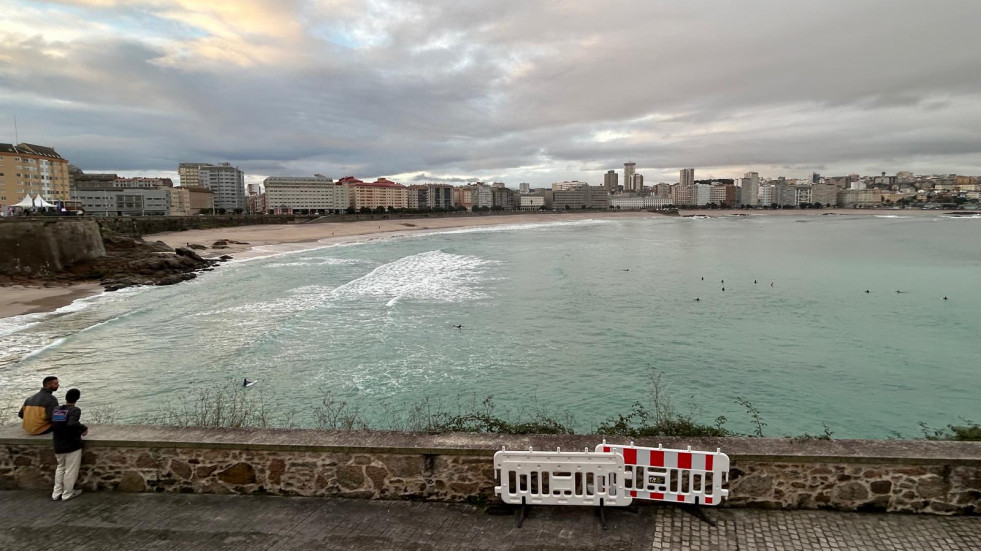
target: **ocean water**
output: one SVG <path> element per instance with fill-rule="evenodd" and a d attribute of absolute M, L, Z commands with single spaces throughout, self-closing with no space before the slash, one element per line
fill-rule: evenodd
<path fill-rule="evenodd" d="M 428 399 L 447 408 L 492 396 L 500 414 L 513 415 L 543 407 L 573 413 L 577 430 L 586 431 L 637 402 L 649 402 L 651 373 L 656 373 L 673 405 L 707 423 L 724 414 L 729 428 L 750 434 L 754 427 L 737 397 L 751 401 L 763 414 L 766 436 L 821 434 L 824 423 L 839 437 L 919 436 L 919 421 L 935 427 L 981 418 L 978 395 L 981 370 L 981 219 L 925 215 L 825 215 L 700 218 L 621 218 L 461 229 L 297 251 L 229 263 L 192 281 L 169 287 L 129 289 L 85 299 L 59 311 L 0 320 L 0 405 L 18 406 L 49 373 L 84 392 L 80 405 L 90 410 L 113 406 L 117 422 L 133 421 L 206 389 L 262 393 L 273 414 L 293 410 L 295 423 L 313 425 L 313 411 L 325 391 L 357 407 L 381 427 L 394 412 Z M 240 388 L 244 377 L 260 381 L 249 389 Z"/>

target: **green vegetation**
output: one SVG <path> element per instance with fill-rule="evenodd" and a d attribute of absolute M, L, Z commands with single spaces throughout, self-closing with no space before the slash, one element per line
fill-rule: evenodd
<path fill-rule="evenodd" d="M 498 407 L 491 395 L 479 400 L 475 394 L 448 402 L 427 398 L 415 403 L 391 403 L 383 405 L 382 412 L 370 419 L 359 406 L 339 399 L 325 389 L 313 411 L 313 429 L 361 431 L 370 430 L 419 431 L 432 433 L 459 432 L 514 434 L 575 434 L 576 421 L 570 411 L 554 409 L 531 398 L 527 406 L 515 410 Z M 277 401 L 270 399 L 260 390 L 253 391 L 208 388 L 166 403 L 157 411 L 123 422 L 139 424 L 183 427 L 234 428 L 301 428 L 295 410 L 283 411 L 269 406 Z M 635 402 L 628 413 L 621 413 L 600 422 L 592 433 L 609 436 L 640 437 L 715 437 L 738 436 L 763 437 L 766 424 L 760 411 L 747 398 L 737 397 L 735 402 L 745 408 L 754 428 L 752 434 L 742 434 L 726 428 L 727 417 L 719 416 L 710 424 L 699 422 L 700 415 L 693 396 L 689 397 L 685 412 L 676 410 L 659 374 L 652 370 L 649 385 L 649 397 L 646 403 Z M 924 440 L 981 441 L 981 424 L 962 418 L 962 424 L 950 424 L 938 429 L 919 423 Z M 84 407 L 87 423 L 108 424 L 121 421 L 115 407 Z M 0 423 L 17 422 L 18 404 L 0 405 Z M 806 433 L 792 437 L 799 441 L 832 439 L 833 431 L 825 423 L 819 436 Z M 893 432 L 889 438 L 902 439 L 901 433 Z M 309 420 L 305 419 L 302 427 L 309 428 Z"/>
<path fill-rule="evenodd" d="M 965 425 L 956 425 L 948 424 L 945 428 L 936 429 L 930 428 L 924 422 L 919 423 L 924 439 L 929 440 L 944 440 L 967 441 L 981 441 L 981 424 L 976 423 L 966 419 L 962 419 Z"/>

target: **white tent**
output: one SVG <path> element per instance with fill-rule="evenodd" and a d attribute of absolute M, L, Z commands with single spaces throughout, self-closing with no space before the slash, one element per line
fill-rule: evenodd
<path fill-rule="evenodd" d="M 56 205 L 48 202 L 44 200 L 40 193 L 34 200 L 34 206 L 37 208 L 43 208 L 56 207 Z"/>
<path fill-rule="evenodd" d="M 34 203 L 30 194 L 28 195 L 18 203 L 11 206 L 17 207 L 28 208 L 34 208 Z"/>

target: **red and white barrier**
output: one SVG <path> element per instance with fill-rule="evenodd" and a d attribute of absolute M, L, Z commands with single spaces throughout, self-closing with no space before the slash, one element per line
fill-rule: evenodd
<path fill-rule="evenodd" d="M 673 449 L 639 447 L 607 444 L 603 442 L 595 447 L 596 452 L 613 453 L 622 455 L 627 475 L 622 478 L 622 489 L 632 498 L 703 505 L 718 505 L 729 493 L 721 487 L 728 480 L 729 458 L 719 450 L 712 452 Z"/>

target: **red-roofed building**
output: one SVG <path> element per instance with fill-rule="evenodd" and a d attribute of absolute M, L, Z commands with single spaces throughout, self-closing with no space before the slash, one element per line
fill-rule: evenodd
<path fill-rule="evenodd" d="M 348 184 L 352 207 L 357 210 L 366 207 L 373 210 L 379 207 L 387 208 L 391 207 L 404 209 L 408 207 L 408 189 L 402 185 L 380 177 L 374 182 L 369 183 L 358 180 L 352 177 L 346 177 L 339 180 L 338 184 Z"/>

